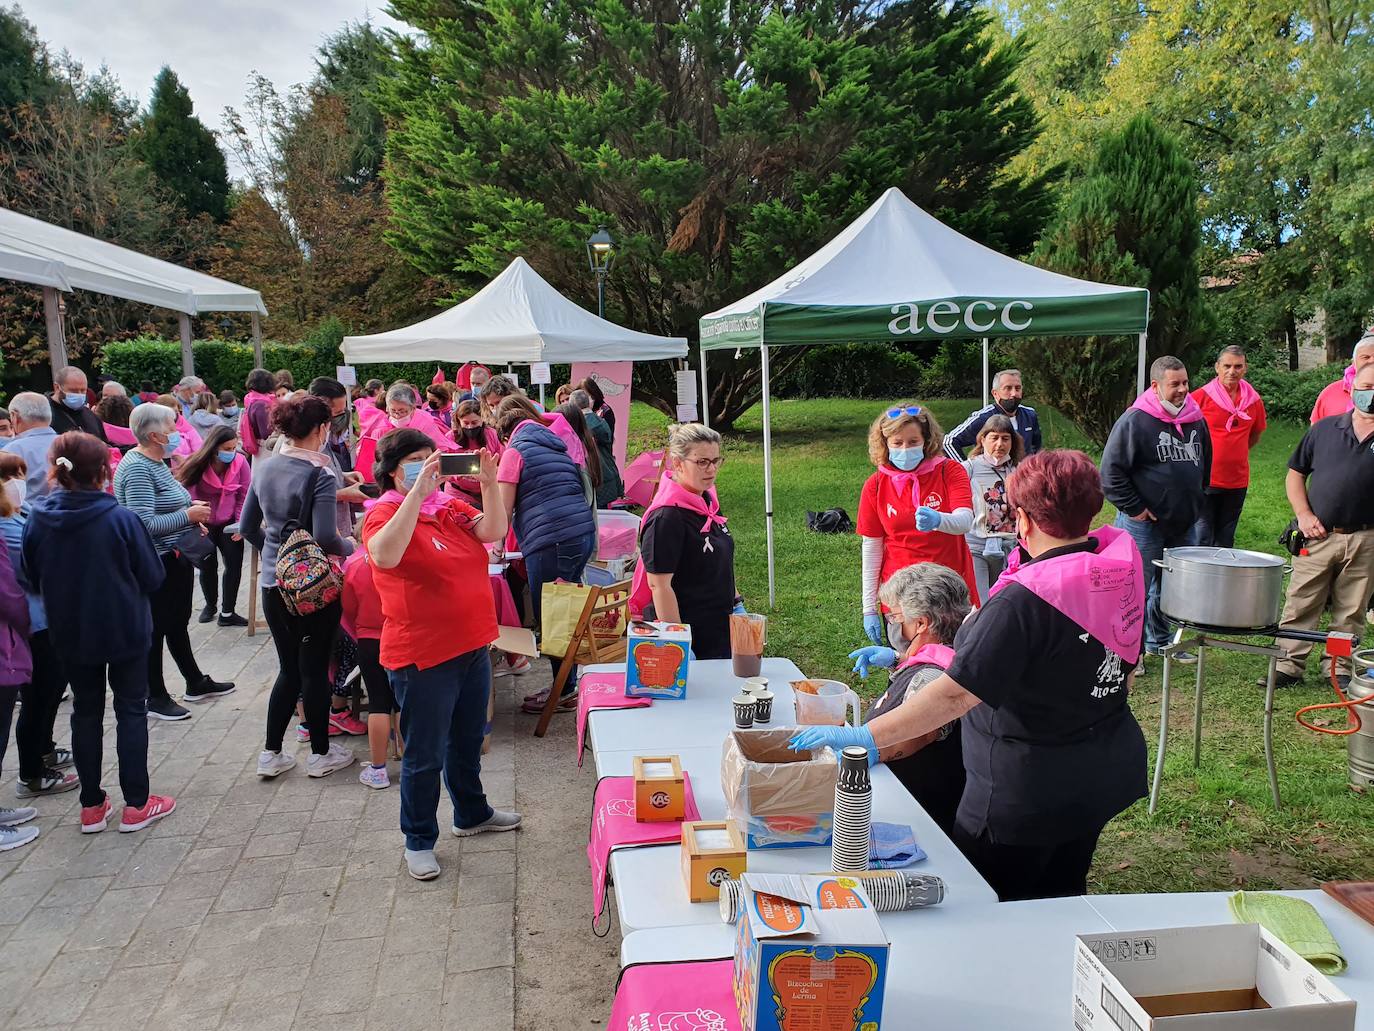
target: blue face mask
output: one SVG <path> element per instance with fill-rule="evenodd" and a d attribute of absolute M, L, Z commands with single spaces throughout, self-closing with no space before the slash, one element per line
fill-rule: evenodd
<path fill-rule="evenodd" d="M 402 483 L 408 487 L 414 484 L 423 466 L 423 461 L 413 461 L 402 464 Z"/>
<path fill-rule="evenodd" d="M 923 447 L 918 446 L 909 448 L 889 447 L 888 451 L 890 460 L 893 466 L 902 471 L 913 471 L 923 459 L 924 455 Z"/>
<path fill-rule="evenodd" d="M 221 463 L 228 464 L 233 462 L 237 455 L 237 451 L 217 451 L 216 456 Z"/>
<path fill-rule="evenodd" d="M 177 449 L 181 444 L 181 436 L 178 430 L 173 430 L 168 436 L 168 441 L 163 445 L 164 454 L 170 457 Z"/>
<path fill-rule="evenodd" d="M 238 415 L 240 410 L 237 406 L 226 406 L 220 410 L 226 415 L 232 418 Z"/>
<path fill-rule="evenodd" d="M 1351 396 L 1353 405 L 1356 409 L 1365 414 L 1374 415 L 1374 389 L 1352 389 Z"/>
<path fill-rule="evenodd" d="M 86 402 L 86 395 L 83 393 L 65 393 L 63 399 L 63 403 L 68 407 L 75 410 L 84 407 Z"/>

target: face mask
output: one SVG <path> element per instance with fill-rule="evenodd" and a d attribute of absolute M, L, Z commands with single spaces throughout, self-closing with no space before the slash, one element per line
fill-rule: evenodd
<path fill-rule="evenodd" d="M 484 440 L 484 429 L 482 426 L 463 428 L 463 436 L 470 441 L 477 442 Z"/>
<path fill-rule="evenodd" d="M 985 456 L 992 467 L 999 467 L 1007 462 L 1010 458 L 1010 454 L 994 455 L 986 452 Z"/>
<path fill-rule="evenodd" d="M 346 411 L 335 416 L 332 416 L 330 421 L 331 431 L 337 435 L 341 435 L 348 430 L 350 423 L 350 414 Z"/>
<path fill-rule="evenodd" d="M 181 436 L 178 430 L 173 430 L 168 436 L 168 440 L 163 446 L 164 455 L 170 457 L 181 446 Z"/>
<path fill-rule="evenodd" d="M 223 414 L 232 418 L 238 416 L 240 409 L 236 406 L 227 406 L 222 409 Z"/>
<path fill-rule="evenodd" d="M 424 464 L 423 461 L 413 461 L 402 464 L 402 481 L 405 486 L 409 487 L 413 485 L 418 477 Z"/>
<path fill-rule="evenodd" d="M 889 458 L 892 464 L 901 471 L 910 471 L 916 468 L 924 458 L 923 446 L 909 448 L 889 447 Z"/>
<path fill-rule="evenodd" d="M 232 463 L 237 455 L 237 451 L 217 451 L 216 456 L 219 461 L 227 465 Z"/>
<path fill-rule="evenodd" d="M 1354 389 L 1351 393 L 1352 402 L 1355 408 L 1366 415 L 1374 415 L 1374 389 Z"/>
<path fill-rule="evenodd" d="M 997 400 L 996 404 L 1005 414 L 1010 415 L 1014 414 L 1020 406 L 1021 402 L 1020 398 L 1006 398 Z"/>
<path fill-rule="evenodd" d="M 400 419 L 389 416 L 389 421 L 393 427 L 398 428 L 406 427 L 410 423 L 412 416 L 407 416 Z"/>
<path fill-rule="evenodd" d="M 1159 398 L 1162 408 L 1171 415 L 1178 415 L 1181 411 L 1183 406 L 1180 404 L 1174 404 L 1167 400 Z"/>
<path fill-rule="evenodd" d="M 75 410 L 84 407 L 86 400 L 86 395 L 83 393 L 65 393 L 63 399 L 63 403 L 68 407 Z"/>
<path fill-rule="evenodd" d="M 4 489 L 14 507 L 22 507 L 27 495 L 27 482 L 21 478 L 14 478 L 4 483 Z"/>

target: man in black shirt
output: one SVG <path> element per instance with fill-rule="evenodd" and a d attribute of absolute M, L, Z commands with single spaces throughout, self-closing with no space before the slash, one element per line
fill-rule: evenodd
<path fill-rule="evenodd" d="M 1286 629 L 1314 629 L 1330 597 L 1330 630 L 1362 634 L 1366 604 L 1374 588 L 1374 363 L 1358 370 L 1351 391 L 1353 411 L 1319 420 L 1309 428 L 1290 459 L 1286 483 L 1287 495 L 1306 541 L 1306 554 L 1295 556 L 1281 626 Z M 1279 639 L 1278 645 L 1285 653 L 1277 668 L 1276 687 L 1299 684 L 1312 643 Z M 1338 659 L 1338 682 L 1348 687 L 1350 675 L 1349 659 Z"/>
<path fill-rule="evenodd" d="M 87 378 L 85 373 L 78 368 L 69 366 L 62 369 L 55 376 L 53 393 L 50 398 L 52 413 L 51 427 L 58 435 L 74 430 L 89 433 L 104 441 L 105 435 L 101 421 L 87 406 Z"/>

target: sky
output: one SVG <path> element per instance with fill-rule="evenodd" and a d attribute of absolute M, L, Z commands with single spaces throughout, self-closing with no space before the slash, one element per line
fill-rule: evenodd
<path fill-rule="evenodd" d="M 318 45 L 347 22 L 370 19 L 376 27 L 401 27 L 383 13 L 383 0 L 115 0 L 18 0 L 19 7 L 55 55 L 66 50 L 91 73 L 104 64 L 119 80 L 125 92 L 146 104 L 155 76 L 163 65 L 170 65 L 188 89 L 198 118 L 217 133 L 224 130 L 223 111 L 226 105 L 241 108 L 251 72 L 257 71 L 282 89 L 311 79 Z M 231 178 L 243 175 L 228 153 Z"/>

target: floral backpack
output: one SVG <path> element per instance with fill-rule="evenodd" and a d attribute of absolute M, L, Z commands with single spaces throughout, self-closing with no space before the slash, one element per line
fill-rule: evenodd
<path fill-rule="evenodd" d="M 287 535 L 279 547 L 275 570 L 278 588 L 288 610 L 294 615 L 305 616 L 321 610 L 341 598 L 343 583 L 342 576 L 312 534 L 300 526 L 301 517 L 289 521 L 283 528 Z M 312 499 L 314 491 L 310 489 L 305 496 Z"/>

